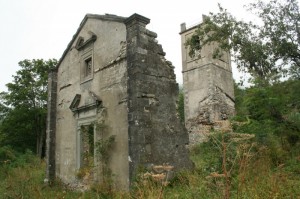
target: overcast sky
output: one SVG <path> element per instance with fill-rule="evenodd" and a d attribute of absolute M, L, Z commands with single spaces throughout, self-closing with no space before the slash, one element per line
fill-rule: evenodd
<path fill-rule="evenodd" d="M 19 68 L 18 62 L 25 59 L 45 59 L 54 58 L 59 59 L 78 28 L 81 21 L 87 13 L 98 14 L 103 14 L 107 13 L 127 17 L 135 13 L 140 14 L 151 19 L 151 21 L 147 28 L 157 33 L 159 42 L 166 53 L 166 58 L 173 63 L 178 83 L 182 84 L 181 65 L 181 51 L 179 31 L 181 23 L 186 22 L 187 26 L 195 24 L 201 21 L 202 15 L 218 11 L 218 2 L 233 14 L 239 18 L 250 19 L 242 5 L 248 4 L 251 0 L 179 0 L 94 0 L 0 0 L 0 22 L 1 26 L 0 33 L 0 92 L 7 90 L 5 84 L 12 82 L 12 77 Z M 234 78 L 239 78 L 238 74 L 234 71 Z"/>

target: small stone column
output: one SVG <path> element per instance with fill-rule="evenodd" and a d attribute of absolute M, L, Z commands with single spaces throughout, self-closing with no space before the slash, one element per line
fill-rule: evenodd
<path fill-rule="evenodd" d="M 47 120 L 46 141 L 46 177 L 45 181 L 49 182 L 50 183 L 54 180 L 56 176 L 55 167 L 55 145 L 56 139 L 55 141 L 56 133 L 56 113 L 57 91 L 57 73 L 56 68 L 55 70 L 51 70 L 48 75 L 48 94 L 47 115 Z"/>

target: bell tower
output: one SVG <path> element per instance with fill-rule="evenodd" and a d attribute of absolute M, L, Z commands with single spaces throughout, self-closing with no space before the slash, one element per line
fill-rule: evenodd
<path fill-rule="evenodd" d="M 205 137 L 205 130 L 207 126 L 213 126 L 216 121 L 225 120 L 234 115 L 235 110 L 234 89 L 230 56 L 230 53 L 224 51 L 220 57 L 216 58 L 213 57 L 213 53 L 218 47 L 218 43 L 212 43 L 203 47 L 195 53 L 195 56 L 191 57 L 189 54 L 189 47 L 185 45 L 187 40 L 193 37 L 197 40 L 195 33 L 197 29 L 202 27 L 201 23 L 197 25 L 187 28 L 184 22 L 181 26 L 181 32 L 182 66 L 183 79 L 184 97 L 185 119 L 185 124 L 189 132 L 191 144 L 203 140 Z"/>

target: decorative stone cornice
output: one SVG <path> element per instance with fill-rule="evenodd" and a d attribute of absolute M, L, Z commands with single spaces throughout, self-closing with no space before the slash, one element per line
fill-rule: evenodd
<path fill-rule="evenodd" d="M 83 39 L 82 37 L 79 38 L 77 43 L 76 44 L 75 48 L 79 51 L 83 49 L 85 47 L 93 43 L 97 40 L 97 36 L 96 35 L 92 35 L 91 38 L 84 42 L 80 42 L 84 40 Z"/>
<path fill-rule="evenodd" d="M 150 19 L 135 13 L 136 14 L 131 15 L 131 16 L 124 20 L 125 25 L 128 26 L 131 24 L 139 23 L 141 25 L 145 26 L 150 23 Z"/>

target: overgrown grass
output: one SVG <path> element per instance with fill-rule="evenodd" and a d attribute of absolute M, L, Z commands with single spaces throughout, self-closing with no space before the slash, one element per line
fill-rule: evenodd
<path fill-rule="evenodd" d="M 78 198 L 82 196 L 82 194 L 70 191 L 64 188 L 62 183 L 57 182 L 50 187 L 45 185 L 43 181 L 45 177 L 45 163 L 28 151 L 22 155 L 17 155 L 16 159 L 6 162 L 1 162 L 0 174 L 1 178 L 0 183 L 0 198 L 2 199 L 35 198 L 71 198 Z"/>
<path fill-rule="evenodd" d="M 10 199 L 25 198 L 32 199 L 75 198 L 130 198 L 134 199 L 145 198 L 163 198 L 172 199 L 178 198 L 182 199 L 199 198 L 224 198 L 225 185 L 226 181 L 222 174 L 223 170 L 223 154 L 213 141 L 200 144 L 191 150 L 191 158 L 195 164 L 195 169 L 192 171 L 184 171 L 176 175 L 166 187 L 161 184 L 150 179 L 137 181 L 130 193 L 122 193 L 115 191 L 105 192 L 101 186 L 97 185 L 93 186 L 90 191 L 80 192 L 70 190 L 61 183 L 57 182 L 51 186 L 46 185 L 43 181 L 45 177 L 45 163 L 37 158 L 29 152 L 22 155 L 14 155 L 13 151 L 7 151 L 11 160 L 5 161 L 1 160 L 0 177 L 0 199 Z M 261 145 L 257 145 L 251 149 L 251 156 L 246 160 L 240 158 L 232 164 L 231 159 L 235 157 L 238 147 L 228 148 L 226 164 L 228 168 L 233 164 L 235 164 L 228 178 L 230 182 L 230 198 L 300 198 L 300 150 L 299 143 L 288 152 L 285 157 L 281 157 L 280 164 L 274 163 L 273 157 L 275 152 L 270 150 L 267 146 Z"/>

